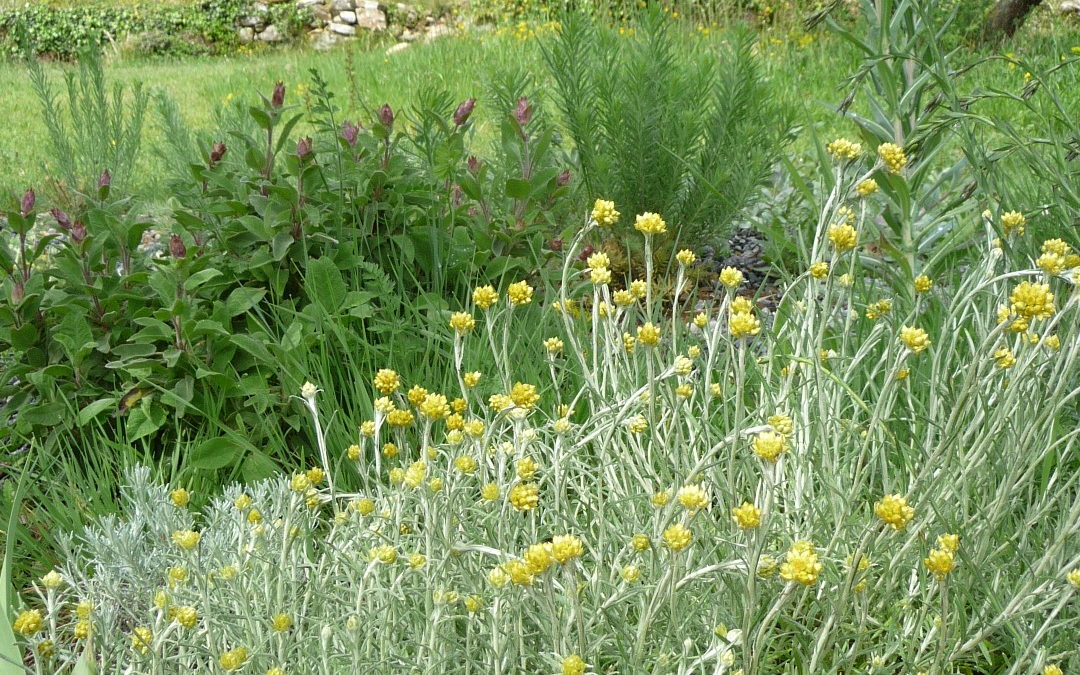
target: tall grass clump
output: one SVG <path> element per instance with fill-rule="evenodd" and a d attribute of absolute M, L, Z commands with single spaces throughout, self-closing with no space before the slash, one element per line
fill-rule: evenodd
<path fill-rule="evenodd" d="M 54 178 L 55 189 L 66 199 L 74 200 L 91 193 L 103 172 L 108 172 L 117 188 L 124 189 L 128 185 L 141 143 L 146 111 L 149 101 L 149 94 L 137 83 L 128 88 L 118 83 L 108 86 L 100 57 L 96 52 L 86 50 L 80 60 L 78 69 L 64 73 L 64 86 L 57 95 L 42 63 L 33 57 L 27 60 L 30 78 L 48 134 L 48 170 Z"/>
<path fill-rule="evenodd" d="M 1020 256 L 986 222 L 981 252 L 964 271 L 914 279 L 910 293 L 884 291 L 862 261 L 886 207 L 869 179 L 882 170 L 904 179 L 903 151 L 871 155 L 842 138 L 829 145 L 830 186 L 794 277 L 774 314 L 758 309 L 735 268 L 722 270 L 717 293 L 699 297 L 690 286 L 696 255 L 685 249 L 674 255 L 672 280 L 652 271 L 616 290 L 607 255 L 578 256 L 587 237 L 625 221 L 614 203 L 601 200 L 564 249 L 559 282 L 550 290 L 526 282 L 476 287 L 469 305 L 443 313 L 428 329 L 445 331 L 454 383 L 437 393 L 385 366 L 354 393 L 375 400 L 349 445 L 325 442 L 336 416 L 317 385 L 305 383 L 293 397 L 314 428 L 311 469 L 228 490 L 197 511 L 188 484 L 162 485 L 138 470 L 125 481 L 123 515 L 104 519 L 64 545 L 64 564 L 38 582 L 35 595 L 11 618 L 37 672 L 66 672 L 81 658 L 98 663 L 102 672 L 403 672 L 806 672 L 1047 673 L 1080 665 L 1075 639 L 1080 563 L 1080 467 L 1075 460 L 1080 259 L 1059 239 L 1042 244 L 1064 267 Z M 643 212 L 632 221 L 647 261 L 672 233 L 661 214 Z M 520 360 L 508 356 L 515 338 L 530 340 L 548 375 L 520 375 Z M 557 318 L 561 328 L 535 336 L 538 311 Z M 1018 213 L 1007 218 L 1010 240 L 1027 236 Z"/>
<path fill-rule="evenodd" d="M 615 30 L 578 15 L 567 16 L 558 34 L 543 45 L 545 59 L 556 86 L 555 97 L 564 124 L 576 148 L 585 187 L 590 196 L 610 198 L 632 212 L 661 212 L 680 226 L 679 240 L 695 247 L 724 244 L 733 218 L 754 199 L 777 158 L 786 136 L 784 112 L 753 53 L 749 34 L 734 34 L 727 44 L 719 46 L 697 41 L 681 41 L 680 26 L 659 11 L 643 13 L 633 29 Z"/>

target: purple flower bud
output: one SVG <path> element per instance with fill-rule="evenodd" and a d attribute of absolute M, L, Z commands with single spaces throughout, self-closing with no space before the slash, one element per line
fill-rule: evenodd
<path fill-rule="evenodd" d="M 350 121 L 345 121 L 342 128 L 341 135 L 346 141 L 350 147 L 355 146 L 358 136 L 359 128 Z"/>
<path fill-rule="evenodd" d="M 212 166 L 220 162 L 227 151 L 227 148 L 225 144 L 221 142 L 215 142 L 212 146 L 210 154 L 210 164 Z"/>
<path fill-rule="evenodd" d="M 186 257 L 186 247 L 179 235 L 173 234 L 170 239 L 169 248 L 172 258 L 179 259 Z"/>
<path fill-rule="evenodd" d="M 532 117 L 533 111 L 532 107 L 530 106 L 526 97 L 521 97 L 518 101 L 513 114 L 517 122 L 523 127 L 529 124 Z"/>
<path fill-rule="evenodd" d="M 452 188 L 451 195 L 453 205 L 455 208 L 460 206 L 464 203 L 465 199 L 464 194 L 459 184 L 454 184 Z"/>
<path fill-rule="evenodd" d="M 471 174 L 475 175 L 479 172 L 480 168 L 480 163 L 478 159 L 474 156 L 470 155 L 467 159 L 467 169 Z"/>
<path fill-rule="evenodd" d="M 563 249 L 564 243 L 561 238 L 552 238 L 549 243 L 549 248 L 551 251 L 558 252 Z"/>
<path fill-rule="evenodd" d="M 86 239 L 87 233 L 87 229 L 84 223 L 77 221 L 71 228 L 71 238 L 73 243 L 80 245 Z"/>
<path fill-rule="evenodd" d="M 285 94 L 285 84 L 279 80 L 275 85 L 271 101 L 271 106 L 276 109 L 283 106 Z"/>
<path fill-rule="evenodd" d="M 561 187 L 567 185 L 571 181 L 572 175 L 570 170 L 566 169 L 558 175 L 557 180 L 557 186 Z"/>
<path fill-rule="evenodd" d="M 11 294 L 11 303 L 14 305 L 19 305 L 25 296 L 25 288 L 22 279 L 16 279 Z"/>
<path fill-rule="evenodd" d="M 388 104 L 385 104 L 378 109 L 378 117 L 383 126 L 388 129 L 392 128 L 394 121 L 394 113 Z"/>
<path fill-rule="evenodd" d="M 21 200 L 21 213 L 23 217 L 27 217 L 33 209 L 36 202 L 36 196 L 33 188 L 26 190 Z"/>
<path fill-rule="evenodd" d="M 297 154 L 302 160 L 312 154 L 312 148 L 313 142 L 311 137 L 306 137 L 299 140 L 297 144 Z"/>
<path fill-rule="evenodd" d="M 460 104 L 453 116 L 453 123 L 458 127 L 464 125 L 471 115 L 475 107 L 476 99 L 474 98 L 469 98 Z"/>
<path fill-rule="evenodd" d="M 106 168 L 99 177 L 97 185 L 99 197 L 101 199 L 105 199 L 108 195 L 111 185 L 111 175 Z"/>
<path fill-rule="evenodd" d="M 72 221 L 69 215 L 57 208 L 54 208 L 49 211 L 60 227 L 66 230 L 70 230 L 72 227 Z"/>
<path fill-rule="evenodd" d="M 587 260 L 596 250 L 591 246 L 585 246 L 580 254 L 579 253 L 578 259 L 583 262 Z"/>

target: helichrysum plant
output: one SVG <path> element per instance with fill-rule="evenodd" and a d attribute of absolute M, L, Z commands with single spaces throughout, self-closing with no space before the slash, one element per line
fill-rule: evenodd
<path fill-rule="evenodd" d="M 957 277 L 920 283 L 918 296 L 887 298 L 865 280 L 859 245 L 871 207 L 840 208 L 867 193 L 865 175 L 849 167 L 852 143 L 831 144 L 838 180 L 802 266 L 774 315 L 763 313 L 728 272 L 712 300 L 690 298 L 683 269 L 694 261 L 678 253 L 673 308 L 653 296 L 654 270 L 624 289 L 593 273 L 610 262 L 593 255 L 584 274 L 577 255 L 593 228 L 611 226 L 620 205 L 598 202 L 565 250 L 560 284 L 547 290 L 521 278 L 503 287 L 481 286 L 438 327 L 452 346 L 453 387 L 440 392 L 402 378 L 389 363 L 370 374 L 371 413 L 347 448 L 327 445 L 323 430 L 334 418 L 316 384 L 305 384 L 296 397 L 316 430 L 318 465 L 257 483 L 230 487 L 195 513 L 189 491 L 151 480 L 148 469 L 133 470 L 123 488 L 124 509 L 65 541 L 62 567 L 41 580 L 9 620 L 36 672 L 66 672 L 85 651 L 107 672 L 387 673 L 406 672 L 652 672 L 779 673 L 795 662 L 806 672 L 1035 672 L 1047 663 L 1075 664 L 1080 521 L 1076 459 L 1077 271 L 1046 271 L 993 248 Z M 539 309 L 558 319 L 559 334 L 535 336 L 536 355 L 551 377 L 525 380 L 506 356 L 509 328 Z M 647 249 L 669 234 L 661 213 L 627 215 Z"/>

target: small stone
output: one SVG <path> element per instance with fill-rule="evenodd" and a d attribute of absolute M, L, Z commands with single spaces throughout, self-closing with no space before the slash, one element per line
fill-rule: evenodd
<path fill-rule="evenodd" d="M 323 0 L 297 0 L 297 6 L 300 8 L 311 8 L 323 5 Z"/>
<path fill-rule="evenodd" d="M 1062 13 L 1066 13 L 1071 12 L 1080 13 L 1080 0 L 1064 0 L 1059 6 L 1059 11 Z"/>
<path fill-rule="evenodd" d="M 357 14 L 353 11 L 345 10 L 347 11 L 342 11 L 338 14 L 337 18 L 339 22 L 354 25 L 357 23 Z"/>
<path fill-rule="evenodd" d="M 356 27 L 352 25 L 333 22 L 329 24 L 329 30 L 339 35 L 352 36 L 356 35 Z"/>
<path fill-rule="evenodd" d="M 284 37 L 275 25 L 270 24 L 260 33 L 258 37 L 260 41 L 271 43 L 282 41 Z"/>
<path fill-rule="evenodd" d="M 321 27 L 332 20 L 331 14 L 322 4 L 309 7 L 308 11 L 311 17 L 311 21 L 309 25 L 313 27 Z"/>
<path fill-rule="evenodd" d="M 357 25 L 362 28 L 379 31 L 387 29 L 387 20 L 386 15 L 379 3 L 372 0 L 365 0 L 356 7 Z"/>
<path fill-rule="evenodd" d="M 238 24 L 243 27 L 250 27 L 252 28 L 260 26 L 263 22 L 262 16 L 249 15 L 238 18 Z"/>
<path fill-rule="evenodd" d="M 309 34 L 312 48 L 318 51 L 326 51 L 332 48 L 339 40 L 338 36 L 332 32 L 324 30 L 318 30 Z"/>
<path fill-rule="evenodd" d="M 428 28 L 425 37 L 426 40 L 433 40 L 445 36 L 450 35 L 453 31 L 449 25 L 443 24 L 437 24 Z"/>
<path fill-rule="evenodd" d="M 410 29 L 406 28 L 400 35 L 400 39 L 405 42 L 412 42 L 417 40 L 419 36 L 416 32 Z"/>
<path fill-rule="evenodd" d="M 396 54 L 410 47 L 410 42 L 400 42 L 391 46 L 384 52 L 388 55 Z"/>
<path fill-rule="evenodd" d="M 241 27 L 238 32 L 238 38 L 241 43 L 249 43 L 253 41 L 255 37 L 255 33 L 253 28 L 249 27 Z"/>
<path fill-rule="evenodd" d="M 353 10 L 355 6 L 353 0 L 333 0 L 332 8 L 336 12 L 351 10 Z"/>

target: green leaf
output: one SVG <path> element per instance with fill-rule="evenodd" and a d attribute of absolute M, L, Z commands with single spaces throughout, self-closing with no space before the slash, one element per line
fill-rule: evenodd
<path fill-rule="evenodd" d="M 252 483 L 266 478 L 276 473 L 279 469 L 278 465 L 270 457 L 258 450 L 252 450 L 245 458 L 242 464 L 242 475 L 245 482 Z"/>
<path fill-rule="evenodd" d="M 23 480 L 30 472 L 24 470 L 20 475 L 11 504 L 11 510 L 8 516 L 5 533 L 7 534 L 2 566 L 0 566 L 0 675 L 21 675 L 26 672 L 22 667 L 22 653 L 16 642 L 10 619 L 12 607 L 10 595 L 10 566 L 13 555 L 16 529 L 22 500 Z"/>
<path fill-rule="evenodd" d="M 305 291 L 309 299 L 317 303 L 330 312 L 336 311 L 342 304 L 345 298 L 347 288 L 340 271 L 330 258 L 319 258 L 309 262 L 305 283 Z"/>
<path fill-rule="evenodd" d="M 206 470 L 215 470 L 228 466 L 234 462 L 243 449 L 237 442 L 227 436 L 223 436 L 207 440 L 198 445 L 188 458 L 189 463 L 197 469 Z"/>
<path fill-rule="evenodd" d="M 218 268 L 209 268 L 200 271 L 193 274 L 185 281 L 184 286 L 187 291 L 192 291 L 214 278 L 223 274 Z"/>
<path fill-rule="evenodd" d="M 78 414 L 76 421 L 79 426 L 84 426 L 91 420 L 96 418 L 103 411 L 114 407 L 118 400 L 116 397 L 106 397 L 93 402 L 82 408 Z"/>
<path fill-rule="evenodd" d="M 514 199 L 523 200 L 527 199 L 531 191 L 531 187 L 528 181 L 517 179 L 507 179 L 505 187 L 505 191 L 508 196 Z"/>
<path fill-rule="evenodd" d="M 84 649 L 71 672 L 71 675 L 95 675 L 99 672 L 96 659 L 92 654 L 92 641 L 88 640 Z"/>
<path fill-rule="evenodd" d="M 259 288 L 241 287 L 231 292 L 226 301 L 226 307 L 227 315 L 231 318 L 245 312 L 255 306 L 264 296 L 267 290 Z"/>

